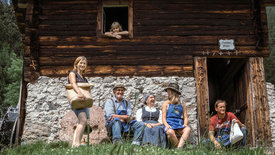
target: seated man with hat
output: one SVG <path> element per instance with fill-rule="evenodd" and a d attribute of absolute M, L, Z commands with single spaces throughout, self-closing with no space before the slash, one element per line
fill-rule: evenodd
<path fill-rule="evenodd" d="M 134 138 L 132 144 L 139 145 L 140 145 L 140 141 L 142 132 L 141 132 L 144 127 L 144 123 L 142 122 L 137 122 L 136 120 L 132 120 L 132 116 L 131 118 L 132 113 L 131 104 L 123 98 L 124 92 L 126 89 L 123 84 L 116 84 L 114 88 L 113 89 L 114 97 L 106 101 L 104 108 L 106 124 L 105 125 L 109 134 L 113 136 L 112 137 L 113 143 L 122 143 L 122 135 L 121 137 L 122 132 L 128 132 L 130 127 L 134 130 Z"/>

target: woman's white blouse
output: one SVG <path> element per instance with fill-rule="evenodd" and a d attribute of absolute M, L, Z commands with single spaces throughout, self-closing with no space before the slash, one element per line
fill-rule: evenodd
<path fill-rule="evenodd" d="M 138 121 L 142 121 L 142 108 L 141 108 L 137 111 L 136 116 L 136 120 Z M 154 107 L 150 107 L 145 105 L 145 110 L 149 112 L 156 112 L 157 109 Z M 159 117 L 158 122 L 161 123 L 162 123 L 162 112 L 163 111 L 159 110 Z"/>

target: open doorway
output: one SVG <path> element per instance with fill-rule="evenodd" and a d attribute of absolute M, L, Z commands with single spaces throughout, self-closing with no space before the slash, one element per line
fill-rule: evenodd
<path fill-rule="evenodd" d="M 248 76 L 246 68 L 247 63 L 248 59 L 232 58 L 208 58 L 207 61 L 208 76 L 209 98 L 209 104 L 210 112 L 211 116 L 217 113 L 216 112 L 214 107 L 215 101 L 219 99 L 227 101 L 227 108 L 226 106 L 228 112 L 232 112 L 239 118 L 241 122 L 246 123 L 245 117 L 247 109 L 247 98 L 246 96 L 247 92 L 248 80 Z"/>

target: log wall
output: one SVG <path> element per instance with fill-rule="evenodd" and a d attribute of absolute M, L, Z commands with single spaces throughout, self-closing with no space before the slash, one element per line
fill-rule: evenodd
<path fill-rule="evenodd" d="M 27 20 L 30 15 L 28 9 L 30 3 L 24 0 L 13 0 L 19 26 L 22 34 L 28 35 L 30 40 L 26 40 L 26 53 L 30 54 L 25 56 L 25 80 L 28 81 L 35 79 L 37 71 L 40 75 L 53 76 L 66 76 L 68 71 L 72 68 L 72 64 L 75 58 L 80 55 L 87 56 L 89 63 L 88 76 L 105 76 L 112 75 L 117 76 L 134 75 L 157 76 L 168 76 L 172 75 L 187 76 L 193 76 L 193 56 L 222 57 L 234 57 L 265 56 L 269 54 L 267 47 L 267 31 L 265 10 L 265 6 L 269 6 L 275 4 L 270 0 L 246 0 L 240 1 L 236 0 L 226 1 L 213 0 L 207 1 L 199 0 L 195 1 L 191 0 L 174 0 L 170 1 L 158 0 L 151 1 L 143 0 L 129 0 L 129 9 L 133 11 L 133 18 L 128 18 L 133 20 L 133 26 L 128 26 L 133 30 L 133 34 L 128 38 L 120 40 L 112 39 L 103 37 L 97 34 L 98 26 L 102 25 L 98 20 L 102 12 L 99 7 L 102 3 L 101 0 L 44 0 L 36 1 L 33 10 L 32 16 L 36 25 L 32 25 L 31 30 Z M 236 51 L 220 53 L 218 46 L 218 39 L 235 39 Z M 33 69 L 34 64 L 38 70 Z M 117 0 L 115 3 L 122 2 Z"/>

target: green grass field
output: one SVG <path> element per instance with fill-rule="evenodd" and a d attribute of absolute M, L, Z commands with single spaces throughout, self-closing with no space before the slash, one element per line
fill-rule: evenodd
<path fill-rule="evenodd" d="M 263 147 L 259 147 L 254 149 L 247 148 L 239 149 L 228 149 L 216 150 L 212 148 L 198 145 L 197 146 L 187 145 L 184 149 L 178 150 L 180 149 L 165 149 L 157 147 L 151 146 L 140 146 L 130 145 L 130 143 L 125 143 L 122 145 L 120 144 L 114 145 L 110 143 L 93 145 L 87 146 L 83 146 L 76 148 L 70 148 L 69 144 L 63 142 L 53 143 L 49 143 L 49 144 L 41 142 L 37 142 L 30 144 L 23 144 L 19 146 L 12 148 L 6 148 L 1 150 L 0 154 L 7 155 L 66 155 L 79 155 L 83 154 L 88 155 L 86 154 L 93 155 L 124 155 L 156 155 L 163 154 L 167 155 L 174 154 L 198 155 L 228 154 L 229 155 L 234 154 L 240 155 L 256 155 L 265 154 Z"/>

